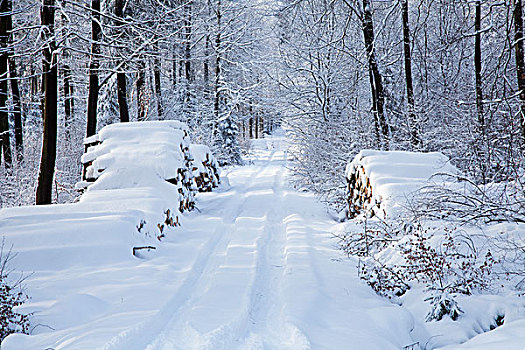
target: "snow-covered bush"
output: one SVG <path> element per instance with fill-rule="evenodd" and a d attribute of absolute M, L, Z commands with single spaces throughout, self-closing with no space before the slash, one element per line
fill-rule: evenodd
<path fill-rule="evenodd" d="M 242 165 L 243 163 L 241 155 L 241 149 L 239 144 L 238 135 L 239 132 L 236 118 L 232 115 L 228 115 L 219 119 L 219 133 L 217 143 L 221 146 L 216 150 L 220 153 L 217 154 L 219 165 Z"/>
<path fill-rule="evenodd" d="M 5 251 L 5 240 L 2 240 L 0 248 L 0 343 L 7 335 L 14 333 L 29 333 L 29 315 L 17 312 L 16 308 L 24 303 L 28 298 L 23 291 L 22 282 L 20 279 L 13 283 L 10 279 L 10 272 L 8 264 L 12 260 L 14 256 L 11 249 Z"/>
<path fill-rule="evenodd" d="M 513 181 L 480 185 L 463 176 L 447 174 L 449 180 L 446 187 L 441 184 L 432 184 L 421 188 L 413 198 L 413 202 L 411 206 L 411 215 L 426 220 L 445 220 L 459 225 L 474 224 L 486 224 L 502 222 L 512 222 L 521 223 L 525 222 L 525 194 L 524 178 L 519 178 Z"/>
<path fill-rule="evenodd" d="M 497 277 L 492 272 L 495 266 L 500 263 L 492 254 L 490 250 L 476 247 L 473 240 L 462 231 L 455 228 L 439 227 L 431 227 L 420 225 L 407 225 L 400 222 L 387 224 L 383 222 L 374 224 L 368 223 L 362 232 L 349 233 L 339 236 L 342 248 L 347 254 L 360 256 L 359 276 L 380 295 L 391 298 L 399 297 L 409 290 L 413 284 L 422 285 L 431 296 L 426 300 L 431 301 L 433 308 L 427 319 L 441 319 L 444 309 L 453 319 L 460 314 L 454 311 L 457 307 L 453 296 L 459 294 L 470 295 L 475 292 L 491 290 Z"/>
<path fill-rule="evenodd" d="M 425 301 L 430 301 L 432 306 L 431 311 L 427 314 L 426 321 L 438 321 L 442 319 L 447 314 L 453 321 L 457 320 L 462 312 L 454 298 L 448 292 L 443 292 L 432 296 Z"/>

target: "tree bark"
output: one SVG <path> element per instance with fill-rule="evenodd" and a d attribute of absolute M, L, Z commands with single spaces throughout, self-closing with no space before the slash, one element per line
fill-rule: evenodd
<path fill-rule="evenodd" d="M 220 87 L 221 65 L 221 45 L 222 41 L 221 36 L 221 22 L 222 18 L 221 9 L 221 0 L 217 0 L 216 18 L 217 22 L 217 31 L 215 43 L 216 58 L 215 67 L 215 92 L 214 111 L 218 123 L 220 104 Z"/>
<path fill-rule="evenodd" d="M 362 26 L 366 50 L 367 54 L 371 77 L 370 80 L 374 111 L 373 112 L 378 122 L 383 139 L 382 145 L 384 149 L 388 149 L 389 141 L 389 130 L 384 111 L 384 90 L 382 81 L 382 77 L 379 70 L 375 53 L 374 42 L 374 31 L 370 0 L 362 0 L 363 8 L 363 21 Z"/>
<path fill-rule="evenodd" d="M 124 65 L 121 65 L 122 61 L 120 60 L 116 63 L 121 67 L 117 73 L 117 95 L 119 107 L 120 122 L 129 122 L 129 111 L 127 99 L 127 82 L 126 75 L 124 71 Z M 114 14 L 117 19 L 115 24 L 117 28 L 118 36 L 122 37 L 123 33 L 122 28 L 123 22 L 119 19 L 123 18 L 123 14 L 124 0 L 115 0 L 114 9 Z"/>
<path fill-rule="evenodd" d="M 208 34 L 206 35 L 205 44 L 205 50 L 204 54 L 205 56 L 203 64 L 203 78 L 206 92 L 208 90 L 209 76 L 209 54 L 210 38 Z"/>
<path fill-rule="evenodd" d="M 96 132 L 98 100 L 99 94 L 99 81 L 98 72 L 100 64 L 99 62 L 101 33 L 100 20 L 100 0 L 91 0 L 92 20 L 91 22 L 92 36 L 89 75 L 89 90 L 87 108 L 87 130 L 86 137 L 93 136 Z"/>
<path fill-rule="evenodd" d="M 56 50 L 56 45 L 54 33 L 54 26 L 55 4 L 55 0 L 43 0 L 41 19 L 43 28 L 42 32 L 43 40 L 45 44 L 43 50 L 43 85 L 44 95 L 43 118 L 44 122 L 43 129 L 43 142 L 42 151 L 36 196 L 36 204 L 50 204 L 52 199 L 52 189 L 56 157 L 57 129 L 57 71 L 56 58 L 53 54 Z"/>
<path fill-rule="evenodd" d="M 146 118 L 146 107 L 147 101 L 146 103 L 145 80 L 145 61 L 141 58 L 138 63 L 138 67 L 136 84 L 137 104 L 137 113 L 138 111 L 137 119 L 140 121 L 144 121 Z"/>
<path fill-rule="evenodd" d="M 192 26 L 191 1 L 187 1 L 184 7 L 185 17 L 184 25 L 185 29 L 184 39 L 185 43 L 184 53 L 185 61 L 185 76 L 188 83 L 193 81 L 192 69 L 191 64 L 191 42 Z"/>
<path fill-rule="evenodd" d="M 515 56 L 517 72 L 517 80 L 519 92 L 520 106 L 520 117 L 521 137 L 522 145 L 525 145 L 525 59 L 524 55 L 523 32 L 523 13 L 522 0 L 514 0 L 514 15 L 513 13 L 515 29 Z"/>
<path fill-rule="evenodd" d="M 0 1 L 0 45 L 1 49 L 0 58 L 0 144 L 2 151 L 0 157 L 0 165 L 2 156 L 3 154 L 4 165 L 6 169 L 12 168 L 12 155 L 10 141 L 10 136 L 7 101 L 8 95 L 8 59 L 9 55 L 8 48 L 9 37 L 8 28 L 8 18 L 10 14 L 8 3 L 6 0 Z"/>
<path fill-rule="evenodd" d="M 486 132 L 485 127 L 483 100 L 482 79 L 482 73 L 481 30 L 481 0 L 476 0 L 475 9 L 475 51 L 474 55 L 475 69 L 476 99 L 479 129 L 484 140 L 484 137 Z"/>
<path fill-rule="evenodd" d="M 154 62 L 154 81 L 155 91 L 157 106 L 157 111 L 158 119 L 161 120 L 163 119 L 162 93 L 161 86 L 161 71 L 160 52 L 156 43 L 154 49 L 155 53 Z"/>
<path fill-rule="evenodd" d="M 413 85 L 411 57 L 410 31 L 409 26 L 408 0 L 401 0 L 402 14 L 403 32 L 404 62 L 407 97 L 408 118 L 411 134 L 411 143 L 416 150 L 420 147 L 421 142 L 419 137 L 417 121 L 415 111 L 415 105 Z"/>

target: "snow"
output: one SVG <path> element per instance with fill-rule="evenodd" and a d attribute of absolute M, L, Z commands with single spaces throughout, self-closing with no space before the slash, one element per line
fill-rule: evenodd
<path fill-rule="evenodd" d="M 446 316 L 440 321 L 424 322 L 426 314 L 430 311 L 430 304 L 423 301 L 429 295 L 424 293 L 423 288 L 415 286 L 401 298 L 402 306 L 410 312 L 415 320 L 414 327 L 411 334 L 413 338 L 430 349 L 479 349 L 497 349 L 522 350 L 525 343 L 525 301 L 511 293 L 499 295 L 485 294 L 487 295 L 476 294 L 469 296 L 461 295 L 455 297 L 463 312 L 455 322 Z M 497 327 L 495 319 L 499 316 L 504 316 L 504 324 Z M 483 343 L 491 344 L 486 347 L 480 347 Z M 521 334 L 517 338 L 515 334 Z"/>
<path fill-rule="evenodd" d="M 449 345 L 445 349 L 523 349 L 525 329 L 524 305 L 519 299 L 502 296 L 474 296 L 469 303 L 459 301 L 465 312 L 456 323 L 446 319 L 425 324 L 420 321 L 428 311 L 416 288 L 398 305 L 376 295 L 357 275 L 357 259 L 347 257 L 339 250 L 332 234 L 353 223 L 336 223 L 310 193 L 296 191 L 288 185 L 289 174 L 286 137 L 282 132 L 254 142 L 247 166 L 223 169 L 221 186 L 214 192 L 198 193 L 196 201 L 197 210 L 180 214 L 182 226 L 167 229 L 165 237 L 159 242 L 152 233 L 165 218 L 165 211 L 178 205 L 176 187 L 166 182 L 157 171 L 149 173 L 150 181 L 129 185 L 126 178 L 120 178 L 121 188 L 90 187 L 79 203 L 4 209 L 0 211 L 0 230 L 18 255 L 11 263 L 16 272 L 25 272 L 27 292 L 32 298 L 18 310 L 33 313 L 31 335 L 13 334 L 2 342 L 2 350 L 37 349 L 229 349 L 410 349 L 412 345 L 430 348 Z M 492 316 L 501 311 L 505 313 L 505 325 L 487 333 Z M 133 257 L 132 247 L 147 245 L 157 248 Z M 448 334 L 445 340 L 427 342 L 436 334 Z M 206 152 L 205 148 L 197 146 L 197 158 Z M 116 135 L 112 135 L 92 150 L 97 150 Z M 103 173 L 114 171 L 118 158 Z M 144 219 L 146 223 L 140 232 L 136 228 Z M 366 166 L 373 170 L 375 165 L 367 159 Z M 176 136 L 178 128 L 168 132 Z M 112 154 L 110 148 L 100 154 Z M 104 181 L 102 175 L 95 183 Z"/>
<path fill-rule="evenodd" d="M 432 152 L 426 153 L 418 152 L 361 150 L 347 166 L 345 175 L 347 179 L 361 169 L 368 178 L 372 189 L 372 201 L 368 209 L 380 206 L 382 210 L 376 210 L 383 218 L 387 215 L 394 216 L 405 206 L 412 193 L 431 183 L 442 181 L 439 174 L 458 174 L 458 170 L 452 165 L 447 157 L 439 152 Z"/>
<path fill-rule="evenodd" d="M 100 189 L 121 188 L 131 186 L 139 186 L 148 183 L 153 175 L 165 180 L 178 177 L 177 170 L 185 167 L 185 158 L 184 149 L 189 147 L 186 129 L 183 123 L 169 121 L 150 122 L 141 127 L 139 122 L 114 124 L 104 127 L 99 133 L 97 139 L 102 144 L 90 147 L 82 157 L 82 163 L 93 162 L 86 170 L 87 178 L 101 179 L 95 183 L 94 188 Z"/>
<path fill-rule="evenodd" d="M 287 153 L 284 135 L 255 141 L 249 166 L 231 168 L 226 173 L 231 185 L 216 192 L 198 194 L 196 211 L 183 214 L 182 226 L 173 228 L 160 243 L 135 228 L 141 218 L 154 222 L 160 211 L 175 205 L 175 201 L 160 181 L 141 187 L 106 190 L 89 190 L 78 204 L 12 208 L 0 211 L 0 228 L 18 255 L 12 265 L 26 273 L 27 292 L 32 296 L 21 310 L 34 313 L 32 335 L 10 335 L 2 344 L 2 350 L 51 348 L 65 349 L 332 349 L 352 347 L 358 349 L 399 349 L 412 342 L 409 332 L 413 322 L 407 311 L 380 298 L 358 279 L 354 260 L 347 260 L 336 247 L 331 232 L 336 224 L 311 194 L 295 191 L 288 187 Z M 143 258 L 132 257 L 132 246 L 153 243 L 157 249 L 145 253 Z"/>
<path fill-rule="evenodd" d="M 432 292 L 424 287 L 430 287 L 427 282 L 411 280 L 409 290 L 402 296 L 393 300 L 410 313 L 413 320 L 411 336 L 421 349 L 510 349 L 523 350 L 525 345 L 525 302 L 516 287 L 519 281 L 510 276 L 505 279 L 505 271 L 521 271 L 522 266 L 509 266 L 513 264 L 505 254 L 503 240 L 521 245 L 523 234 L 523 225 L 508 223 L 454 226 L 450 221 L 439 219 L 444 216 L 436 216 L 435 219 L 417 222 L 431 232 L 429 242 L 440 252 L 442 248 L 443 232 L 450 232 L 467 237 L 469 244 L 473 246 L 479 256 L 484 256 L 490 248 L 496 260 L 506 260 L 505 270 L 497 264 L 491 268 L 492 275 L 491 285 L 482 291 L 477 290 L 471 295 L 458 295 L 454 296 L 462 312 L 455 322 L 448 315 L 439 321 L 425 322 L 426 317 L 431 310 L 431 305 L 428 299 Z M 346 169 L 346 176 L 351 185 L 355 178 L 357 184 L 350 194 L 351 198 L 364 202 L 364 210 L 373 210 L 379 218 L 358 217 L 357 220 L 347 222 L 338 234 L 345 232 L 362 232 L 363 228 L 356 222 L 365 219 L 367 225 L 381 223 L 385 218 L 387 225 L 403 225 L 413 219 L 406 209 L 413 205 L 416 194 L 431 195 L 435 192 L 426 191 L 434 186 L 455 190 L 475 190 L 470 182 L 453 181 L 455 175 L 459 175 L 458 170 L 450 164 L 449 159 L 441 153 L 421 153 L 394 151 L 378 151 L 364 150 L 359 153 Z M 406 233 L 374 255 L 373 258 L 390 267 L 406 265 L 406 261 L 401 257 L 399 247 L 404 245 L 410 237 L 410 233 Z M 495 323 L 498 317 L 504 317 L 504 324 L 499 326 Z M 371 191 L 371 203 L 361 200 Z"/>

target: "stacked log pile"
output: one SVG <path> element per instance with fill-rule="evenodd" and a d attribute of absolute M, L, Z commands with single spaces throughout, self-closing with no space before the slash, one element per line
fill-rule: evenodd
<path fill-rule="evenodd" d="M 178 208 L 180 212 L 189 211 L 194 208 L 194 194 L 198 191 L 208 191 L 218 185 L 218 167 L 214 157 L 206 146 L 192 145 L 197 152 L 197 158 L 192 154 L 189 141 L 188 129 L 185 124 L 175 121 L 152 121 L 148 122 L 126 123 L 114 124 L 104 127 L 99 133 L 85 140 L 86 151 L 81 160 L 84 166 L 83 178 L 81 182 L 77 183 L 77 189 L 82 193 L 91 189 L 109 189 L 150 186 L 153 179 L 160 178 L 175 186 L 179 195 L 178 202 Z M 195 170 L 201 170 L 197 173 L 198 179 L 194 177 Z"/>
<path fill-rule="evenodd" d="M 193 157 L 192 167 L 193 173 L 194 184 L 198 192 L 210 192 L 219 185 L 220 181 L 219 174 L 219 166 L 209 147 L 199 144 L 190 144 L 190 151 Z"/>
<path fill-rule="evenodd" d="M 352 218 L 358 215 L 363 211 L 370 210 L 369 215 L 374 216 L 377 211 L 381 210 L 381 202 L 376 200 L 373 195 L 373 191 L 369 179 L 363 166 L 358 166 L 349 173 L 346 179 L 347 181 L 347 191 L 348 217 Z"/>
<path fill-rule="evenodd" d="M 419 152 L 363 150 L 347 165 L 345 177 L 347 182 L 347 218 L 353 218 L 362 214 L 371 217 L 377 216 L 383 219 L 398 215 L 400 210 L 405 210 L 409 205 L 412 197 L 418 191 L 434 181 L 438 181 L 440 174 L 457 174 L 458 170 L 452 165 L 446 156 L 439 152 L 425 153 Z"/>

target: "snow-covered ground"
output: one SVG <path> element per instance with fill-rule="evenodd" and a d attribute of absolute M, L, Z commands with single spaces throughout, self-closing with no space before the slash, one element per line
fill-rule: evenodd
<path fill-rule="evenodd" d="M 278 135 L 255 141 L 247 166 L 232 168 L 223 172 L 223 185 L 217 192 L 197 194 L 197 210 L 182 215 L 182 226 L 171 229 L 159 243 L 135 229 L 142 217 L 154 217 L 155 213 L 177 205 L 177 199 L 162 188 L 138 188 L 117 192 L 112 196 L 88 192 L 86 199 L 77 204 L 14 208 L 0 211 L 0 232 L 18 254 L 11 267 L 25 271 L 27 291 L 31 298 L 20 310 L 32 313 L 32 335 L 11 334 L 2 344 L 2 350 L 39 349 L 149 349 L 404 349 L 418 349 L 411 331 L 417 326 L 411 312 L 378 296 L 357 277 L 356 260 L 346 258 L 338 249 L 332 234 L 346 224 L 336 224 L 311 194 L 294 190 L 288 186 L 287 147 L 284 135 Z M 511 334 L 524 328 L 518 321 L 505 332 L 506 324 L 492 332 L 502 339 L 512 337 L 513 345 L 520 344 L 520 338 Z M 157 249 L 134 257 L 131 253 L 132 246 L 155 243 Z M 476 349 L 475 337 L 466 349 Z M 482 349 L 501 349 L 489 346 Z"/>
<path fill-rule="evenodd" d="M 181 226 L 170 231 L 156 249 L 139 258 L 131 256 L 131 247 L 141 240 L 135 227 L 144 208 L 157 208 L 168 199 L 153 198 L 146 190 L 134 190 L 135 202 L 120 203 L 117 197 L 111 203 L 93 202 L 59 206 L 16 208 L 0 211 L 0 230 L 18 254 L 11 266 L 25 270 L 27 291 L 31 297 L 22 310 L 34 313 L 32 335 L 10 335 L 1 346 L 3 350 L 26 349 L 311 349 L 399 349 L 410 343 L 411 318 L 408 312 L 376 296 L 356 275 L 355 262 L 345 259 L 335 246 L 331 233 L 335 223 L 311 194 L 297 192 L 287 186 L 287 154 L 285 141 L 281 135 L 254 142 L 253 155 L 248 161 L 250 165 L 225 171 L 231 185 L 213 193 L 198 194 L 197 209 L 183 217 Z"/>

